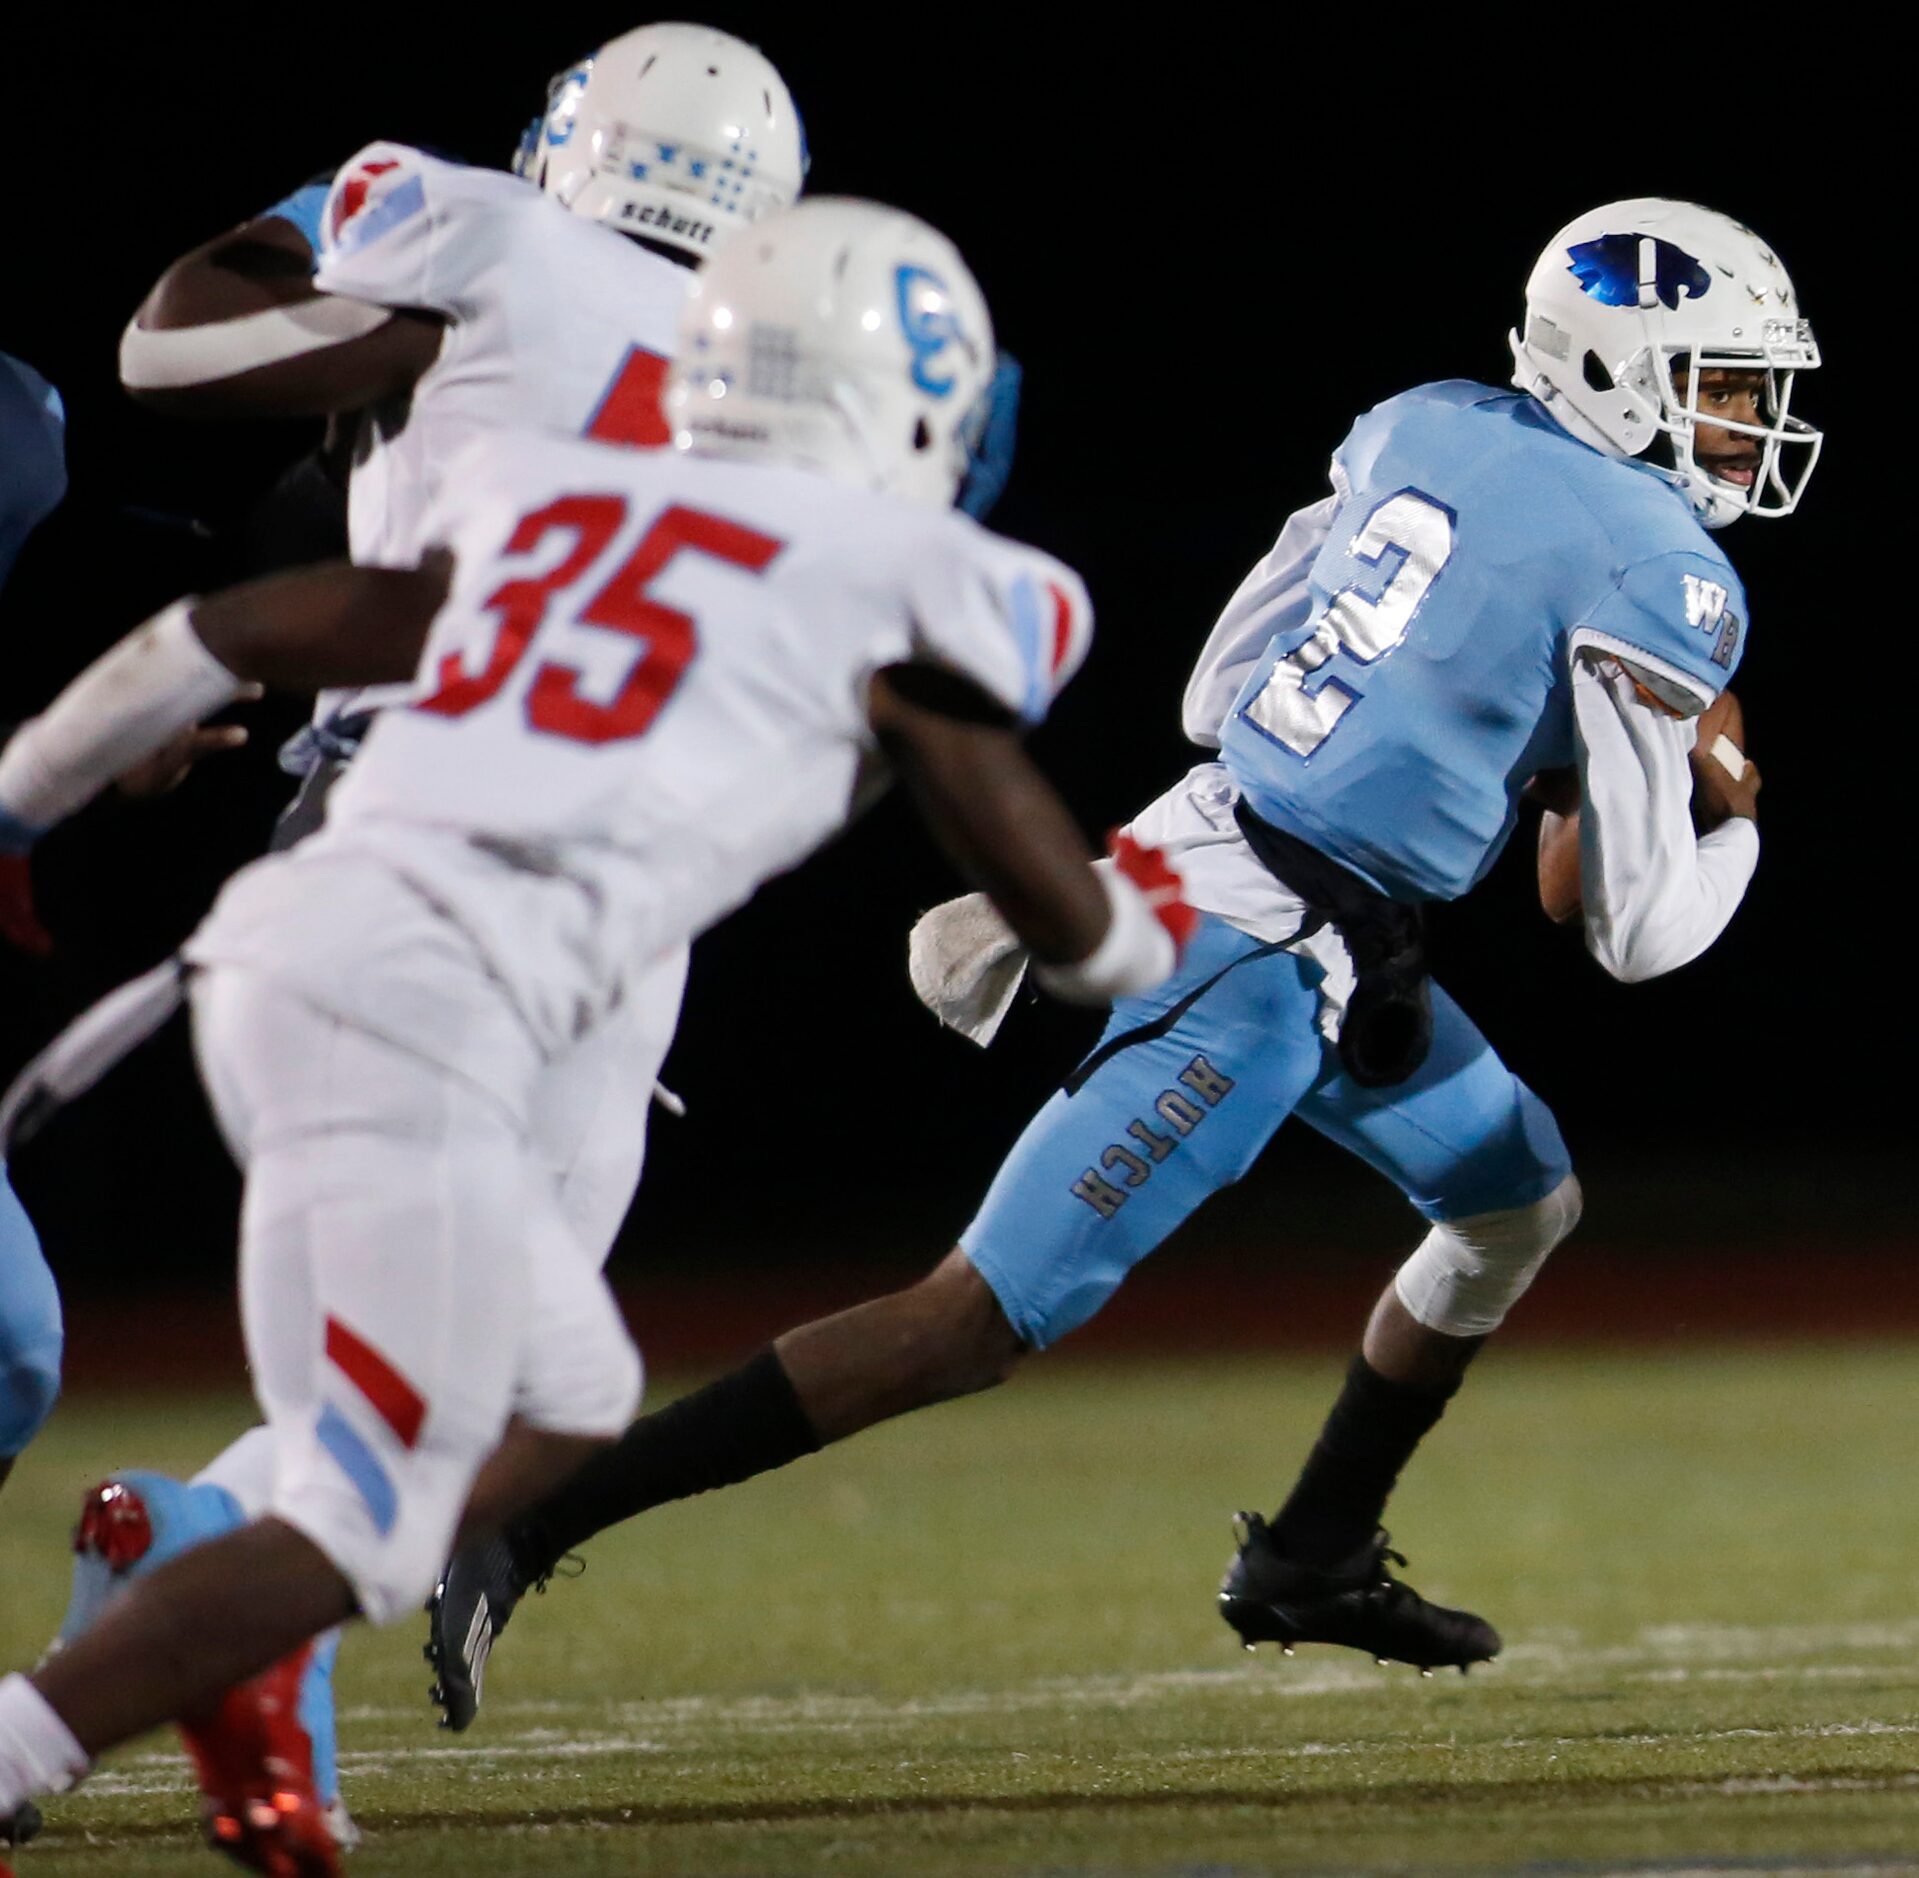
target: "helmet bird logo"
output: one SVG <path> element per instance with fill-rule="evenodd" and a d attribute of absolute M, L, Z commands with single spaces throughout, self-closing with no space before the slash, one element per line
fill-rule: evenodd
<path fill-rule="evenodd" d="M 1669 310 L 1677 310 L 1682 298 L 1701 298 L 1708 292 L 1712 280 L 1707 270 L 1692 254 L 1662 239 L 1634 234 L 1609 234 L 1571 246 L 1569 268 L 1584 292 L 1604 305 L 1616 307 L 1650 306 L 1653 296 Z M 1641 249 L 1648 245 L 1653 249 L 1651 276 L 1647 276 Z"/>

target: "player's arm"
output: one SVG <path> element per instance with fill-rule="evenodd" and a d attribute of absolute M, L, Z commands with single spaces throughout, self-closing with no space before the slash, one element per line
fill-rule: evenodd
<path fill-rule="evenodd" d="M 1335 465 L 1335 493 L 1291 515 L 1272 549 L 1251 571 L 1223 611 L 1197 661 L 1182 701 L 1182 725 L 1189 740 L 1207 749 L 1219 748 L 1221 727 L 1248 675 L 1259 662 L 1274 635 L 1304 622 L 1311 610 L 1310 571 L 1327 537 L 1340 498 L 1340 473 Z"/>
<path fill-rule="evenodd" d="M 1757 862 L 1757 767 L 1744 759 L 1736 776 L 1712 737 L 1700 743 L 1696 721 L 1681 717 L 1647 690 L 1616 660 L 1587 653 L 1574 658 L 1573 694 L 1580 795 L 1577 817 L 1580 883 L 1587 947 L 1612 976 L 1628 983 L 1656 977 L 1696 958 L 1718 938 L 1740 903 Z"/>
<path fill-rule="evenodd" d="M 253 582 L 210 598 L 178 600 L 129 635 L 75 679 L 43 713 L 23 724 L 0 754 L 0 852 L 23 854 L 44 832 L 83 806 L 111 782 L 152 757 L 205 717 L 268 686 L 293 690 L 402 681 L 413 675 L 431 621 L 446 594 L 451 561 L 442 554 L 411 570 L 363 568 L 336 561 Z"/>
<path fill-rule="evenodd" d="M 25 363 L 0 352 L 0 584 L 4 584 L 13 559 L 24 540 L 63 500 L 67 487 L 64 408 L 54 387 Z"/>
<path fill-rule="evenodd" d="M 882 671 L 871 680 L 867 711 L 877 740 L 910 791 L 935 838 L 967 879 L 987 894 L 1013 931 L 1041 964 L 1039 982 L 1054 994 L 1073 1002 L 1102 1003 L 1149 988 L 1170 973 L 1195 917 L 1179 897 L 1177 878 L 1155 852 L 1123 842 L 1115 868 L 1094 870 L 1092 852 L 1061 799 L 1023 749 L 1012 714 L 970 681 L 938 668 L 905 664 Z"/>
<path fill-rule="evenodd" d="M 409 389 L 439 355 L 445 321 L 434 311 L 395 308 L 320 288 L 315 281 L 323 187 L 313 184 L 270 211 L 191 251 L 166 269 L 123 334 L 120 361 L 122 384 L 136 400 L 169 414 L 200 418 L 307 416 L 356 410 Z"/>

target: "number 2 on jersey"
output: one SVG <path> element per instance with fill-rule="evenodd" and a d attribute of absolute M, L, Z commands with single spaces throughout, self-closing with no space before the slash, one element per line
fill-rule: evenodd
<path fill-rule="evenodd" d="M 662 512 L 628 556 L 570 617 L 579 624 L 609 630 L 639 642 L 640 649 L 613 698 L 602 703 L 582 693 L 580 670 L 555 659 L 544 660 L 534 672 L 524 697 L 527 722 L 536 731 L 595 746 L 636 737 L 648 729 L 684 675 L 698 647 L 694 618 L 651 597 L 648 590 L 681 551 L 698 552 L 757 574 L 782 550 L 784 542 L 711 514 L 676 505 Z M 567 495 L 521 517 L 503 549 L 507 556 L 532 555 L 554 534 L 572 534 L 572 545 L 548 573 L 504 581 L 480 605 L 499 617 L 499 627 L 482 670 L 470 672 L 462 651 L 449 651 L 439 661 L 436 690 L 414 707 L 444 717 L 460 717 L 495 698 L 522 662 L 560 595 L 583 580 L 606 554 L 628 518 L 628 504 L 620 495 Z"/>
<path fill-rule="evenodd" d="M 1404 557 L 1375 600 L 1350 583 L 1331 597 L 1313 634 L 1290 653 L 1277 660 L 1258 692 L 1242 708 L 1242 715 L 1271 738 L 1303 759 L 1312 755 L 1361 696 L 1330 674 L 1311 692 L 1306 682 L 1342 650 L 1360 664 L 1372 664 L 1403 642 L 1426 595 L 1453 552 L 1455 520 L 1451 511 L 1415 490 L 1402 490 L 1377 504 L 1351 542 L 1349 552 L 1356 559 L 1378 568 L 1389 551 L 1398 550 Z"/>

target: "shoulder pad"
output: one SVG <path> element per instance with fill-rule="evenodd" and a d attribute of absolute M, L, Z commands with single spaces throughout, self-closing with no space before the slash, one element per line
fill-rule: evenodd
<path fill-rule="evenodd" d="M 409 146 L 377 141 L 362 148 L 334 174 L 321 215 L 320 232 L 323 254 L 355 248 L 379 237 L 382 232 L 426 207 L 428 176 L 435 170 L 447 167 Z"/>
<path fill-rule="evenodd" d="M 1595 649 L 1616 655 L 1649 690 L 1683 715 L 1692 715 L 1708 706 L 1730 680 L 1744 652 L 1747 624 L 1745 595 L 1733 569 L 1707 545 L 1705 550 L 1679 550 L 1632 563 L 1571 635 L 1572 651 Z"/>
<path fill-rule="evenodd" d="M 505 174 L 456 163 L 403 144 L 376 142 L 356 153 L 336 174 L 320 216 L 320 242 L 314 278 L 321 289 L 389 306 L 423 308 L 459 316 L 459 278 L 475 271 L 479 250 L 488 247 L 492 211 L 528 200 L 531 186 Z"/>
<path fill-rule="evenodd" d="M 1409 437 L 1417 443 L 1427 425 L 1445 425 L 1456 413 L 1494 402 L 1518 402 L 1515 395 L 1468 379 L 1437 381 L 1412 388 L 1379 403 L 1356 419 L 1334 457 L 1354 484 L 1365 484 L 1377 459 L 1397 434 L 1403 444 Z"/>
<path fill-rule="evenodd" d="M 954 513 L 938 538 L 913 555 L 915 635 L 926 654 L 972 678 L 1027 724 L 1044 718 L 1055 696 L 1083 662 L 1092 640 L 1092 607 L 1084 585 L 1074 571 L 1042 551 L 1000 536 Z"/>

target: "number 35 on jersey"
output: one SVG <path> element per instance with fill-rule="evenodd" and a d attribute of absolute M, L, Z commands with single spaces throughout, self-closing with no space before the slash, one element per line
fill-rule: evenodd
<path fill-rule="evenodd" d="M 629 641 L 631 652 L 624 678 L 604 700 L 591 696 L 582 671 L 555 648 L 537 665 L 523 691 L 522 706 L 530 730 L 593 746 L 643 736 L 673 692 L 696 654 L 699 633 L 693 617 L 656 599 L 649 590 L 681 553 L 699 553 L 757 575 L 783 550 L 782 541 L 729 520 L 678 504 L 666 507 L 604 581 L 629 521 L 629 499 L 611 492 L 565 495 L 520 516 L 498 558 L 508 566 L 550 556 L 557 545 L 560 557 L 541 573 L 515 573 L 487 594 L 480 607 L 498 619 L 491 649 L 476 671 L 464 651 L 443 652 L 433 672 L 434 689 L 413 708 L 440 717 L 460 717 L 492 701 L 542 643 L 573 627 L 596 628 Z"/>

